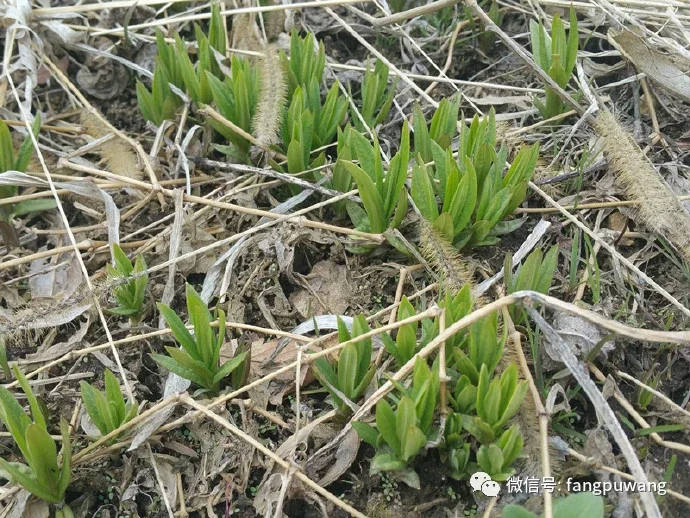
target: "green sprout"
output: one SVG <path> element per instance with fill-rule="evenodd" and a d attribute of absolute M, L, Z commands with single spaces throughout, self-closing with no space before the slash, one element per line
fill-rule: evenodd
<path fill-rule="evenodd" d="M 544 255 L 540 249 L 536 249 L 529 255 L 515 275 L 513 273 L 512 255 L 508 254 L 505 259 L 504 266 L 504 276 L 507 295 L 519 291 L 528 290 L 546 294 L 552 285 L 558 259 L 558 245 L 554 246 Z M 526 320 L 526 311 L 514 305 L 508 309 L 515 324 L 520 324 Z"/>
<path fill-rule="evenodd" d="M 55 208 L 56 204 L 53 199 L 38 199 L 36 200 L 27 200 L 6 205 L 0 205 L 0 233 L 6 246 L 17 246 L 19 242 L 12 220 L 16 217 Z M 11 170 L 24 172 L 28 166 L 33 152 L 33 143 L 30 136 L 26 137 L 20 146 L 19 150 L 15 153 L 12 136 L 6 123 L 0 120 L 0 174 Z M 18 194 L 18 187 L 13 185 L 0 185 L 0 199 L 12 198 Z M 33 134 L 37 138 L 41 125 L 40 116 L 36 115 L 31 129 Z"/>
<path fill-rule="evenodd" d="M 372 473 L 389 472 L 410 486 L 418 489 L 420 484 L 419 477 L 411 466 L 414 459 L 426 445 L 432 434 L 433 421 L 439 389 L 438 369 L 431 370 L 424 359 L 418 357 L 415 363 L 411 386 L 408 390 L 396 383 L 399 395 L 399 400 L 395 409 L 383 398 L 376 404 L 376 428 L 359 421 L 352 422 L 353 426 L 362 439 L 377 449 L 377 455 L 373 458 L 370 469 Z"/>
<path fill-rule="evenodd" d="M 113 265 L 107 264 L 106 269 L 109 279 L 114 282 L 124 282 L 113 289 L 113 293 L 118 303 L 117 307 L 108 309 L 110 312 L 119 315 L 128 316 L 132 325 L 138 324 L 143 314 L 147 283 L 148 283 L 147 267 L 142 255 L 138 254 L 133 265 L 122 249 L 118 244 L 113 244 L 112 250 L 113 256 Z"/>
<path fill-rule="evenodd" d="M 361 86 L 361 107 L 360 112 L 362 119 L 361 121 L 352 107 L 350 117 L 357 129 L 361 132 L 365 131 L 364 123 L 371 130 L 386 120 L 392 106 L 398 81 L 396 80 L 388 89 L 389 68 L 384 62 L 377 60 L 373 70 L 368 67 L 365 71 Z"/>
<path fill-rule="evenodd" d="M 528 183 L 534 172 L 538 155 L 538 144 L 520 150 L 504 176 L 503 172 L 507 161 L 507 150 L 503 146 L 496 152 L 496 133 L 494 110 L 481 120 L 476 115 L 469 127 L 462 123 L 459 138 L 458 161 L 454 158 L 449 144 L 455 133 L 455 122 L 457 115 L 457 105 L 445 98 L 434 115 L 428 128 L 419 107 L 415 112 L 415 150 L 418 154 L 412 173 L 411 195 L 422 216 L 430 222 L 436 230 L 457 248 L 497 244 L 499 236 L 517 228 L 522 222 L 503 221 L 525 200 Z"/>
<path fill-rule="evenodd" d="M 381 335 L 382 340 L 386 349 L 395 359 L 399 368 L 405 365 L 414 355 L 417 351 L 418 346 L 417 335 L 418 323 L 409 323 L 398 328 L 395 341 L 386 333 Z M 397 314 L 397 321 L 401 321 L 415 315 L 416 311 L 407 298 L 403 296 L 400 303 Z"/>
<path fill-rule="evenodd" d="M 217 393 L 223 380 L 243 365 L 249 352 L 239 353 L 221 365 L 219 363 L 221 348 L 225 340 L 225 313 L 218 309 L 218 334 L 211 327 L 212 317 L 205 303 L 191 285 L 187 284 L 186 289 L 187 306 L 189 317 L 194 329 L 194 336 L 189 332 L 180 318 L 169 306 L 161 303 L 157 305 L 162 315 L 182 349 L 166 346 L 167 356 L 162 354 L 152 354 L 151 357 L 164 368 L 199 385 L 203 390 L 212 394 Z"/>
<path fill-rule="evenodd" d="M 541 69 L 546 72 L 563 90 L 568 84 L 575 66 L 579 42 L 578 37 L 578 24 L 575 10 L 570 6 L 570 26 L 567 38 L 564 25 L 558 14 L 554 15 L 550 37 L 542 23 L 538 23 L 533 20 L 530 21 L 530 33 L 533 59 Z M 546 119 L 559 115 L 567 110 L 567 106 L 550 86 L 545 86 L 546 98 L 543 102 L 535 98 L 534 102 L 542 116 Z"/>
<path fill-rule="evenodd" d="M 80 382 L 83 403 L 91 420 L 100 432 L 104 436 L 115 430 L 135 417 L 140 409 L 138 403 L 131 401 L 126 403 L 117 379 L 109 369 L 105 369 L 105 391 L 101 391 L 84 381 Z M 114 442 L 117 438 L 113 438 L 110 442 Z"/>
<path fill-rule="evenodd" d="M 340 157 L 338 163 L 354 178 L 364 208 L 353 202 L 347 202 L 347 211 L 354 225 L 360 230 L 375 233 L 382 233 L 389 228 L 398 228 L 406 213 L 408 205 L 405 185 L 410 146 L 408 125 L 403 125 L 399 150 L 391 160 L 388 169 L 384 172 L 378 141 L 374 138 L 374 146 L 361 134 L 350 127 L 351 156 L 356 156 L 358 164 Z"/>
<path fill-rule="evenodd" d="M 49 503 L 62 504 L 66 490 L 71 480 L 72 452 L 69 425 L 63 417 L 60 422 L 62 438 L 61 459 L 60 465 L 55 441 L 48 432 L 45 415 L 24 374 L 15 365 L 13 369 L 18 382 L 27 398 L 31 412 L 30 417 L 11 393 L 5 387 L 0 387 L 0 419 L 8 430 L 21 453 L 26 464 L 8 461 L 0 456 L 0 466 L 4 471 L 0 476 L 7 478 L 20 485 L 37 497 Z M 56 516 L 71 516 L 68 506 L 62 506 L 56 511 Z"/>
<path fill-rule="evenodd" d="M 151 91 L 147 89 L 141 81 L 137 81 L 136 90 L 139 107 L 145 119 L 159 125 L 165 120 L 172 119 L 183 101 L 169 88 L 171 84 L 185 93 L 197 104 L 211 102 L 213 97 L 208 74 L 218 77 L 223 76 L 214 54 L 214 50 L 225 55 L 226 43 L 223 21 L 218 4 L 213 4 L 208 36 L 206 36 L 199 26 L 195 24 L 195 36 L 198 49 L 198 59 L 195 66 L 192 62 L 184 42 L 177 33 L 174 44 L 167 43 L 160 29 L 156 31 L 157 56 Z"/>
<path fill-rule="evenodd" d="M 318 358 L 314 363 L 314 373 L 324 387 L 331 395 L 334 405 L 340 414 L 345 416 L 351 413 L 353 403 L 359 399 L 369 385 L 375 372 L 375 365 L 371 362 L 372 350 L 372 341 L 370 337 L 347 345 L 340 351 L 338 359 L 332 366 L 325 357 Z M 352 333 L 350 333 L 342 320 L 338 318 L 338 335 L 339 343 L 343 343 L 371 331 L 363 315 L 358 315 L 353 322 Z"/>

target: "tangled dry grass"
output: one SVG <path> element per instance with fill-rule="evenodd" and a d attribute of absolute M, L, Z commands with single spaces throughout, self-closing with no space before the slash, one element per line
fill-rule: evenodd
<path fill-rule="evenodd" d="M 579 40 L 574 76 L 563 88 L 531 58 L 530 23 L 568 19 L 569 1 L 545 0 L 487 2 L 446 0 L 432 2 L 331 0 L 291 3 L 136 0 L 84 3 L 17 0 L 1 5 L 4 51 L 0 90 L 0 118 L 9 127 L 15 150 L 25 138 L 34 153 L 25 171 L 0 171 L 0 337 L 4 387 L 24 406 L 24 393 L 5 366 L 18 366 L 27 376 L 53 431 L 64 417 L 74 449 L 72 479 L 63 500 L 76 516 L 518 516 L 512 505 L 548 518 L 570 516 L 557 506 L 566 495 L 544 491 L 483 496 L 448 466 L 443 436 L 451 422 L 448 397 L 456 388 L 449 343 L 496 313 L 506 345 L 497 371 L 516 365 L 528 394 L 513 419 L 525 441 L 514 475 L 601 483 L 626 481 L 667 483 L 668 492 L 612 491 L 603 498 L 605 516 L 686 516 L 689 511 L 690 342 L 689 85 L 690 8 L 681 2 L 575 1 Z M 458 249 L 447 238 L 447 222 L 428 223 L 411 189 L 413 169 L 425 164 L 411 152 L 401 197 L 393 196 L 384 232 L 373 232 L 368 192 L 357 191 L 350 177 L 341 185 L 346 124 L 338 125 L 338 136 L 308 152 L 300 172 L 288 175 L 304 135 L 299 122 L 322 108 L 307 104 L 323 97 L 336 81 L 346 120 L 380 146 L 382 169 L 394 170 L 403 127 L 415 129 L 414 112 L 431 116 L 445 98 L 457 96 L 466 122 L 495 108 L 498 137 L 511 161 L 526 144 L 539 143 L 538 172 L 526 186 L 527 198 L 501 226 L 506 232 L 476 239 L 482 245 Z M 137 101 L 136 78 L 155 92 L 156 28 L 171 45 L 176 35 L 194 61 L 210 60 L 219 76 L 230 75 L 231 56 L 258 66 L 257 108 L 243 128 L 213 95 L 198 103 L 171 81 L 168 94 L 174 115 L 157 125 L 145 119 Z M 218 393 L 196 391 L 187 379 L 166 371 L 149 356 L 177 344 L 155 301 L 171 307 L 185 320 L 185 284 L 192 285 L 205 303 L 226 315 L 220 363 L 247 352 L 247 371 Z M 358 422 L 377 424 L 379 402 L 398 404 L 421 359 L 438 373 L 439 403 L 432 413 L 438 436 L 429 436 L 412 467 L 420 488 L 407 490 L 410 471 L 369 469 L 377 449 L 365 443 Z M 325 44 L 325 81 L 304 94 L 308 100 L 292 128 L 283 121 L 293 95 L 288 63 L 293 29 Z M 102 437 L 87 415 L 78 382 L 101 386 L 106 368 L 116 373 L 127 397 L 140 403 L 138 414 Z M 112 314 L 114 288 L 125 282 L 105 275 L 114 244 L 146 259 L 148 284 L 140 319 Z M 356 402 L 318 376 L 314 362 L 371 339 L 371 379 Z M 503 283 L 505 257 L 524 265 L 531 251 L 558 245 L 554 279 L 547 294 Z M 53 509 L 6 476 L 0 490 L 0 517 L 47 516 Z M 365 120 L 361 89 L 375 59 L 388 69 L 375 110 L 382 109 L 388 87 L 394 90 L 383 121 Z M 208 32 L 213 8 L 221 14 L 223 49 L 203 50 L 192 24 Z M 443 302 L 466 287 L 474 294 L 469 312 L 452 321 Z M 410 330 L 417 345 L 411 358 L 400 361 L 386 345 Z M 535 103 L 551 91 L 568 110 L 544 120 Z M 9 429 L 0 429 L 2 459 L 22 460 Z M 222 137 L 228 131 L 247 147 L 242 158 Z M 364 166 L 367 151 L 353 143 L 350 158 Z M 352 317 L 363 313 L 369 329 L 355 334 Z M 347 412 L 330 409 L 336 399 L 346 400 Z M 350 327 L 344 338 L 338 316 Z M 447 147 L 457 153 L 458 136 Z M 30 130 L 39 115 L 40 132 Z"/>

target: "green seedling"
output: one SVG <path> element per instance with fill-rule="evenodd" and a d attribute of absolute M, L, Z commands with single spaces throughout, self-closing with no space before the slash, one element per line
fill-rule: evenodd
<path fill-rule="evenodd" d="M 192 62 L 184 41 L 176 33 L 174 45 L 167 43 L 161 31 L 156 30 L 156 42 L 158 51 L 151 92 L 138 80 L 136 88 L 138 104 L 145 119 L 159 125 L 165 120 L 172 119 L 182 103 L 181 99 L 171 90 L 170 85 L 175 86 L 188 95 L 194 103 L 210 103 L 213 97 L 209 82 L 209 74 L 222 79 L 222 73 L 213 52 L 225 55 L 226 41 L 222 18 L 218 4 L 213 4 L 208 36 L 206 36 L 199 26 L 195 24 L 195 35 L 198 58 L 195 66 Z"/>
<path fill-rule="evenodd" d="M 516 424 L 504 432 L 498 440 L 494 443 L 481 445 L 477 452 L 477 471 L 483 471 L 491 476 L 492 480 L 499 481 L 506 481 L 514 472 L 512 465 L 516 459 L 520 456 L 523 446 L 523 438 Z M 474 467 L 470 467 L 470 471 L 475 471 Z"/>
<path fill-rule="evenodd" d="M 138 414 L 139 408 L 138 402 L 130 401 L 126 403 L 117 379 L 109 369 L 105 369 L 105 391 L 101 391 L 84 381 L 80 382 L 83 403 L 91 420 L 103 437 L 131 420 Z M 115 436 L 110 443 L 116 441 Z"/>
<path fill-rule="evenodd" d="M 533 59 L 537 64 L 544 71 L 563 89 L 568 85 L 575 66 L 578 48 L 578 27 L 576 13 L 571 5 L 570 12 L 570 26 L 567 38 L 564 25 L 558 14 L 554 15 L 550 37 L 542 23 L 530 21 L 530 33 Z M 541 101 L 535 98 L 534 103 L 544 118 L 547 119 L 563 113 L 567 110 L 567 106 L 551 87 L 545 86 L 546 96 L 545 100 Z"/>
<path fill-rule="evenodd" d="M 414 152 L 421 155 L 425 163 L 433 162 L 434 156 L 432 146 L 432 142 L 436 144 L 442 151 L 448 148 L 457 132 L 458 114 L 461 98 L 457 95 L 450 98 L 444 98 L 439 104 L 428 125 L 425 117 L 419 105 L 415 105 L 413 112 Z"/>
<path fill-rule="evenodd" d="M 56 204 L 53 199 L 37 199 L 8 204 L 0 206 L 0 233 L 6 246 L 19 246 L 19 241 L 12 220 L 16 217 L 55 208 Z M 24 172 L 28 166 L 33 152 L 33 143 L 30 136 L 26 137 L 20 146 L 19 150 L 15 153 L 12 136 L 8 127 L 4 122 L 0 120 L 0 174 L 11 170 Z M 0 185 L 0 199 L 12 198 L 18 194 L 18 187 L 13 185 Z M 33 136 L 37 138 L 41 125 L 40 116 L 36 115 L 32 127 Z"/>
<path fill-rule="evenodd" d="M 504 176 L 503 172 L 507 159 L 507 150 L 503 146 L 496 152 L 496 135 L 494 110 L 482 120 L 475 116 L 470 126 L 461 124 L 457 162 L 448 144 L 455 134 L 450 124 L 457 116 L 457 110 L 451 101 L 443 100 L 433 118 L 428 129 L 420 109 L 415 116 L 415 149 L 418 153 L 416 162 L 413 167 L 411 195 L 422 216 L 430 222 L 436 230 L 457 248 L 496 244 L 500 236 L 519 227 L 522 220 L 504 221 L 525 200 L 527 185 L 533 174 L 538 156 L 538 144 L 520 150 Z"/>
<path fill-rule="evenodd" d="M 465 376 L 476 386 L 479 382 L 481 369 L 485 366 L 488 376 L 492 375 L 502 356 L 507 336 L 506 328 L 499 336 L 498 331 L 498 317 L 496 312 L 476 322 L 470 326 L 469 331 L 453 349 L 451 361 L 459 374 Z"/>
<path fill-rule="evenodd" d="M 494 441 L 505 424 L 513 417 L 520 407 L 528 388 L 527 381 L 517 381 L 517 368 L 515 364 L 510 364 L 504 371 L 500 377 L 494 377 L 490 382 L 487 365 L 482 365 L 476 391 L 476 416 L 462 414 L 462 426 L 482 444 L 488 444 Z"/>
<path fill-rule="evenodd" d="M 346 345 L 340 352 L 337 360 L 332 366 L 325 357 L 318 358 L 314 363 L 314 373 L 324 387 L 330 394 L 334 404 L 340 415 L 345 416 L 349 415 L 355 407 L 354 403 L 361 397 L 373 378 L 376 367 L 371 361 L 372 351 L 372 342 L 371 337 Z M 350 333 L 342 320 L 338 318 L 338 335 L 339 343 L 343 343 L 371 331 L 363 315 L 358 315 L 353 322 L 352 333 Z"/>
<path fill-rule="evenodd" d="M 184 89 L 184 82 L 181 67 L 174 46 L 167 43 L 161 31 L 156 29 L 156 41 L 158 54 L 156 58 L 151 90 L 149 91 L 141 81 L 137 80 L 136 90 L 138 105 L 145 119 L 159 126 L 163 121 L 172 119 L 182 102 L 179 96 L 172 91 L 170 84 L 180 89 Z"/>
<path fill-rule="evenodd" d="M 250 133 L 259 94 L 259 68 L 248 60 L 233 56 L 231 60 L 231 75 L 225 77 L 222 81 L 212 74 L 207 74 L 207 78 L 214 102 L 219 113 L 225 118 L 246 132 Z M 241 135 L 217 121 L 209 118 L 208 121 L 216 132 L 223 136 L 231 144 L 227 146 L 217 146 L 219 150 L 230 156 L 246 161 L 249 155 L 250 142 Z"/>
<path fill-rule="evenodd" d="M 293 29 L 291 34 L 290 53 L 290 57 L 289 62 L 283 54 L 282 58 L 287 71 L 288 87 L 288 98 L 290 99 L 298 87 L 309 90 L 319 89 L 323 79 L 323 74 L 325 67 L 325 49 L 322 41 L 318 43 L 318 51 L 316 48 L 316 41 L 313 33 L 308 33 L 304 38 L 300 37 L 297 31 Z"/>
<path fill-rule="evenodd" d="M 223 76 L 217 61 L 213 55 L 215 50 L 224 57 L 226 49 L 226 40 L 223 28 L 223 22 L 218 4 L 213 4 L 208 38 L 198 25 L 194 25 L 198 54 L 198 58 L 195 67 L 192 63 L 185 44 L 179 36 L 175 33 L 175 49 L 185 90 L 194 103 L 209 103 L 212 99 L 212 94 L 208 82 L 208 76 L 212 75 L 219 78 Z"/>
<path fill-rule="evenodd" d="M 62 504 L 66 490 L 71 480 L 71 462 L 72 448 L 68 423 L 62 418 L 60 424 L 62 438 L 61 459 L 60 465 L 55 441 L 48 432 L 46 419 L 40 404 L 33 392 L 24 374 L 14 365 L 14 374 L 28 400 L 31 413 L 30 417 L 11 393 L 5 387 L 0 387 L 0 419 L 8 430 L 21 453 L 25 463 L 11 462 L 0 456 L 0 466 L 4 471 L 0 476 L 7 478 L 20 485 L 37 497 L 49 503 Z M 55 516 L 72 516 L 67 506 L 60 506 Z"/>
<path fill-rule="evenodd" d="M 199 385 L 206 392 L 213 394 L 217 393 L 223 380 L 230 375 L 245 362 L 248 352 L 238 353 L 231 359 L 219 366 L 221 348 L 225 340 L 225 313 L 218 309 L 218 334 L 211 327 L 212 317 L 205 303 L 191 285 L 187 284 L 186 289 L 187 306 L 189 318 L 194 329 L 194 337 L 187 329 L 176 313 L 167 305 L 158 302 L 159 310 L 182 348 L 166 347 L 169 356 L 161 354 L 152 354 L 151 357 L 164 368 Z"/>
<path fill-rule="evenodd" d="M 138 254 L 133 265 L 118 243 L 112 246 L 113 264 L 106 264 L 106 271 L 109 278 L 114 283 L 123 283 L 113 288 L 113 293 L 118 303 L 117 307 L 108 309 L 110 312 L 119 315 L 128 316 L 133 326 L 138 324 L 143 314 L 146 291 L 148 280 L 147 267 L 142 255 Z"/>
<path fill-rule="evenodd" d="M 372 71 L 368 66 L 364 75 L 361 86 L 361 107 L 360 111 L 361 119 L 357 114 L 355 110 L 351 107 L 350 117 L 357 129 L 361 132 L 365 132 L 365 125 L 371 130 L 386 120 L 391 109 L 398 81 L 398 79 L 388 88 L 389 69 L 387 65 L 378 59 Z"/>
<path fill-rule="evenodd" d="M 407 211 L 407 193 L 404 187 L 409 159 L 409 129 L 407 125 L 403 125 L 400 147 L 396 155 L 392 158 L 387 170 L 384 172 L 378 141 L 374 138 L 374 146 L 362 135 L 350 128 L 351 154 L 358 160 L 358 165 L 349 160 L 339 159 L 338 161 L 355 180 L 364 209 L 353 202 L 347 202 L 347 211 L 354 225 L 361 230 L 374 233 L 382 233 L 389 228 L 397 228 L 401 223 Z"/>
<path fill-rule="evenodd" d="M 311 159 L 312 151 L 332 142 L 346 113 L 347 100 L 338 94 L 338 87 L 335 83 L 329 91 L 322 106 L 318 88 L 309 93 L 298 85 L 293 94 L 290 106 L 285 116 L 282 132 L 283 142 L 287 144 L 287 171 L 291 174 L 296 174 L 311 168 L 315 168 L 325 163 L 325 153 L 321 152 L 315 159 Z M 273 164 L 278 170 L 282 169 L 279 165 Z"/>
<path fill-rule="evenodd" d="M 418 348 L 417 332 L 418 324 L 414 323 L 409 323 L 398 328 L 395 341 L 389 335 L 385 333 L 381 335 L 384 345 L 389 354 L 395 358 L 398 367 L 405 365 L 414 355 Z M 397 314 L 397 322 L 411 317 L 415 315 L 416 311 L 407 298 L 403 296 L 400 303 Z"/>
<path fill-rule="evenodd" d="M 536 249 L 529 255 L 515 275 L 513 273 L 512 255 L 508 254 L 505 259 L 504 266 L 504 276 L 507 295 L 524 290 L 528 290 L 546 294 L 551 287 L 557 266 L 558 258 L 558 245 L 554 246 L 543 256 L 541 249 Z M 526 320 L 526 310 L 512 305 L 509 310 L 515 324 L 520 324 Z"/>
<path fill-rule="evenodd" d="M 362 422 L 353 422 L 353 426 L 362 439 L 375 447 L 378 451 L 371 464 L 371 473 L 389 472 L 410 486 L 418 489 L 420 484 L 418 475 L 411 467 L 412 462 L 425 446 L 432 435 L 433 419 L 436 408 L 439 386 L 438 369 L 432 371 L 421 357 L 416 359 L 411 388 L 406 390 L 400 384 L 396 383 L 399 398 L 395 411 L 386 400 L 380 400 L 376 407 L 376 428 Z"/>
<path fill-rule="evenodd" d="M 582 492 L 569 495 L 567 497 L 555 499 L 552 513 L 554 518 L 604 518 L 604 501 L 602 497 L 589 492 Z M 545 516 L 543 515 L 537 515 L 519 505 L 511 504 L 504 507 L 502 514 L 502 518 L 537 518 Z"/>

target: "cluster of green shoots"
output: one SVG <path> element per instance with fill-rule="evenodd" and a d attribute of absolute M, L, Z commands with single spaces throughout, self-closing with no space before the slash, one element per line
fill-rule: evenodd
<path fill-rule="evenodd" d="M 25 200 L 20 202 L 0 205 L 0 234 L 6 246 L 15 246 L 19 244 L 18 238 L 12 222 L 14 218 L 28 214 L 53 208 L 57 205 L 53 199 L 38 199 L 36 200 Z M 0 173 L 12 170 L 22 172 L 28 167 L 33 151 L 33 144 L 30 136 L 26 137 L 16 153 L 10 130 L 5 122 L 0 121 Z M 18 187 L 13 185 L 0 185 L 0 199 L 12 198 L 18 194 Z M 32 126 L 32 132 L 37 138 L 41 125 L 40 116 L 36 116 Z"/>
<path fill-rule="evenodd" d="M 15 365 L 12 370 L 29 403 L 31 415 L 26 414 L 13 395 L 5 388 L 0 386 L 0 420 L 10 433 L 25 463 L 11 462 L 0 457 L 0 466 L 5 472 L 0 475 L 19 484 L 33 494 L 49 503 L 57 504 L 56 517 L 71 518 L 71 509 L 63 504 L 65 493 L 71 479 L 71 456 L 72 448 L 69 425 L 61 418 L 62 450 L 58 457 L 55 441 L 47 431 L 48 410 L 35 396 L 25 376 Z M 235 388 L 245 385 L 249 372 L 249 352 L 238 350 L 231 359 L 221 362 L 221 350 L 225 340 L 225 316 L 222 310 L 217 310 L 218 331 L 214 330 L 214 320 L 208 308 L 194 288 L 186 285 L 187 310 L 194 334 L 189 331 L 181 319 L 169 306 L 159 303 L 158 308 L 181 348 L 166 347 L 167 355 L 151 354 L 152 358 L 165 369 L 191 381 L 200 387 L 199 393 L 216 394 L 228 377 Z M 112 444 L 122 435 L 117 431 L 138 415 L 141 406 L 132 399 L 126 401 L 116 378 L 110 370 L 105 369 L 103 391 L 86 382 L 81 382 L 82 402 L 90 419 L 102 436 L 109 436 L 108 444 Z M 146 265 L 142 257 L 137 255 L 133 264 L 120 247 L 113 245 L 113 265 L 107 265 L 108 277 L 114 282 L 113 295 L 119 305 L 109 310 L 114 314 L 126 316 L 138 322 L 144 311 L 147 284 Z M 7 376 L 9 370 L 3 346 L 0 361 Z"/>
<path fill-rule="evenodd" d="M 428 125 L 420 108 L 416 107 L 414 113 L 414 151 L 410 195 L 420 213 L 438 233 L 457 248 L 497 244 L 499 236 L 514 230 L 522 223 L 518 220 L 505 221 L 525 199 L 528 183 L 534 172 L 539 152 L 537 144 L 521 149 L 507 168 L 508 150 L 503 146 L 497 149 L 496 124 L 493 110 L 483 119 L 475 117 L 469 126 L 462 122 L 457 135 L 459 101 L 458 97 L 442 101 Z M 407 165 L 411 155 L 409 128 L 404 124 L 397 154 L 393 157 L 387 167 L 383 165 L 377 138 L 372 142 L 352 128 L 340 133 L 338 145 L 338 159 L 333 172 L 332 186 L 339 190 L 348 190 L 353 178 L 362 199 L 362 206 L 348 201 L 345 208 L 356 229 L 374 233 L 382 233 L 400 226 L 408 210 Z M 450 146 L 458 135 L 457 159 Z"/>
<path fill-rule="evenodd" d="M 567 86 L 572 76 L 576 61 L 579 42 L 576 12 L 571 5 L 570 12 L 570 23 L 567 38 L 564 24 L 557 13 L 553 18 L 550 37 L 542 23 L 530 21 L 530 33 L 533 59 L 541 69 L 563 89 Z M 546 98 L 542 100 L 534 99 L 535 105 L 545 119 L 551 118 L 567 111 L 567 106 L 553 89 L 545 85 Z"/>
<path fill-rule="evenodd" d="M 165 304 L 158 303 L 157 307 L 168 325 L 181 348 L 166 346 L 167 355 L 153 353 L 152 358 L 165 369 L 195 383 L 205 392 L 216 394 L 225 378 L 231 375 L 233 386 L 238 387 L 244 384 L 248 369 L 247 352 L 242 352 L 220 365 L 221 348 L 225 342 L 225 313 L 219 309 L 214 319 L 207 306 L 191 285 L 186 284 L 186 294 L 188 315 L 194 331 L 192 335 L 175 311 Z M 114 284 L 113 295 L 118 305 L 108 311 L 116 314 L 129 316 L 131 321 L 139 322 L 144 312 L 147 283 L 146 264 L 142 256 L 138 254 L 133 264 L 118 244 L 113 246 L 113 265 L 106 266 L 109 277 Z M 212 324 L 217 318 L 219 331 L 215 331 Z"/>
<path fill-rule="evenodd" d="M 385 350 L 399 368 L 414 360 L 412 379 L 408 388 L 395 381 L 395 391 L 377 403 L 375 427 L 364 422 L 352 423 L 361 438 L 377 450 L 371 464 L 372 473 L 387 472 L 413 487 L 419 487 L 419 478 L 413 466 L 416 457 L 426 449 L 437 448 L 442 460 L 447 463 L 453 478 L 463 479 L 477 471 L 484 471 L 497 481 L 506 481 L 514 472 L 513 465 L 522 452 L 523 438 L 518 425 L 511 422 L 519 410 L 528 388 L 527 382 L 518 380 L 518 367 L 504 356 L 507 333 L 506 327 L 500 325 L 498 315 L 494 313 L 476 322 L 446 340 L 446 373 L 451 382 L 440 383 L 440 357 L 436 357 L 431 365 L 417 354 L 422 347 L 439 335 L 440 317 L 400 326 L 394 338 L 387 333 L 380 334 Z M 351 332 L 339 321 L 339 343 L 347 343 L 336 360 L 331 363 L 324 356 L 314 363 L 316 377 L 329 394 L 333 405 L 341 416 L 348 416 L 354 411 L 369 386 L 377 383 L 376 365 L 372 363 L 372 339 L 355 339 L 372 331 L 362 315 L 354 319 Z M 547 292 L 556 268 L 554 247 L 543 260 L 541 251 L 534 251 L 525 261 L 516 275 L 512 275 L 512 266 L 508 260 L 510 291 L 516 288 Z M 471 288 L 467 285 L 454 295 L 446 294 L 438 305 L 445 311 L 445 322 L 448 327 L 472 312 Z M 417 313 L 411 302 L 403 296 L 397 314 L 398 320 L 408 319 Z M 440 390 L 445 390 L 445 400 L 449 403 L 444 421 L 440 420 Z"/>
<path fill-rule="evenodd" d="M 252 143 L 267 151 L 268 162 L 277 170 L 295 174 L 324 165 L 326 158 L 324 148 L 332 143 L 345 122 L 349 103 L 335 80 L 323 98 L 321 92 L 325 79 L 325 50 L 323 44 L 317 42 L 311 33 L 303 38 L 294 30 L 291 37 L 290 58 L 270 46 L 264 49 L 264 57 L 259 60 L 234 56 L 230 59 L 229 68 L 225 66 L 226 39 L 220 10 L 214 4 L 207 36 L 195 25 L 196 62 L 181 37 L 176 34 L 173 42 L 168 42 L 159 30 L 156 35 L 157 59 L 150 90 L 140 81 L 137 85 L 138 103 L 144 117 L 156 125 L 175 118 L 182 104 L 183 93 L 196 109 L 211 104 L 225 121 L 197 114 L 218 136 L 215 148 L 232 158 L 244 162 L 251 162 Z M 363 129 L 365 124 L 372 128 L 386 119 L 391 107 L 395 88 L 388 87 L 388 68 L 377 61 L 373 71 L 366 71 L 361 91 L 361 117 L 352 116 L 355 126 Z"/>

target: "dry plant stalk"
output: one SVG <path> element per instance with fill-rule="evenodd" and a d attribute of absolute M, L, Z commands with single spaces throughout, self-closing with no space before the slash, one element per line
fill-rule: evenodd
<path fill-rule="evenodd" d="M 682 205 L 632 139 L 629 133 L 623 129 L 612 114 L 603 110 L 595 122 L 597 130 L 602 138 L 604 151 L 620 185 L 624 188 L 628 196 L 641 201 L 638 211 L 645 224 L 668 239 L 683 255 L 686 259 L 690 260 L 690 216 Z"/>
<path fill-rule="evenodd" d="M 260 147 L 267 147 L 279 141 L 279 133 L 283 110 L 287 94 L 287 84 L 285 80 L 284 70 L 281 65 L 276 47 L 270 44 L 266 48 L 263 56 L 260 60 L 260 93 L 256 112 L 252 122 L 253 132 Z"/>
<path fill-rule="evenodd" d="M 120 176 L 136 179 L 142 179 L 142 171 L 136 156 L 130 145 L 114 134 L 94 115 L 84 110 L 81 115 L 81 123 L 85 132 L 92 137 L 97 139 L 108 136 L 111 137 L 96 147 L 95 152 L 99 154 L 106 163 L 108 170 Z"/>

